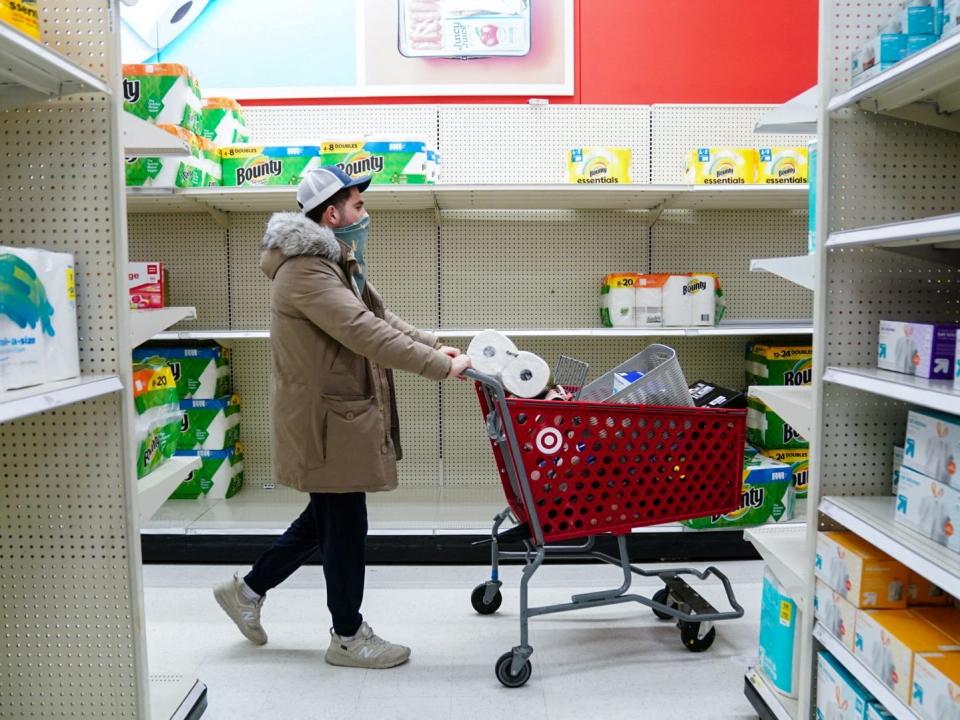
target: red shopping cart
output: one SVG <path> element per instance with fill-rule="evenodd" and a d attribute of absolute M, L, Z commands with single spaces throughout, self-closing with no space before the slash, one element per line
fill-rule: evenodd
<path fill-rule="evenodd" d="M 572 401 L 564 402 L 507 398 L 499 379 L 468 369 L 467 376 L 474 380 L 508 507 L 495 517 L 491 535 L 491 578 L 474 589 L 471 599 L 474 609 L 480 614 L 493 614 L 501 605 L 499 562 L 505 558 L 525 561 L 520 587 L 520 644 L 502 655 L 495 664 L 496 677 L 506 687 L 521 687 L 532 673 L 528 628 L 529 617 L 577 609 L 632 602 L 648 605 L 659 618 L 676 620 L 684 646 L 695 653 L 711 647 L 716 634 L 714 623 L 743 616 L 728 578 L 713 566 L 701 571 L 685 567 L 648 571 L 630 564 L 624 537 L 635 528 L 731 511 L 740 505 L 746 411 Z M 568 559 L 592 558 L 618 566 L 624 573 L 620 588 L 572 596 L 570 603 L 530 608 L 528 601 L 528 583 L 547 558 Z M 716 578 L 722 583 L 731 611 L 719 612 L 681 577 Z M 659 578 L 665 585 L 650 598 L 628 593 L 633 575 Z M 617 536 L 619 558 L 595 550 L 596 536 L 607 533 Z M 521 541 L 525 550 L 504 552 L 499 545 L 508 540 Z M 508 518 L 517 525 L 500 534 L 500 528 Z M 550 544 L 581 539 L 581 544 Z"/>

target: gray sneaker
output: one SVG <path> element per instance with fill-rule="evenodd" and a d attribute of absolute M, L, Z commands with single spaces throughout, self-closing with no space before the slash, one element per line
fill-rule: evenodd
<path fill-rule="evenodd" d="M 337 666 L 376 669 L 385 669 L 395 667 L 407 661 L 410 655 L 410 648 L 385 641 L 374 633 L 372 628 L 364 621 L 355 636 L 351 641 L 344 641 L 331 629 L 331 642 L 325 656 L 326 663 Z"/>
<path fill-rule="evenodd" d="M 267 644 L 267 635 L 260 622 L 260 615 L 265 596 L 256 601 L 250 601 L 243 596 L 239 577 L 235 574 L 232 579 L 215 587 L 214 596 L 219 605 L 234 622 L 245 637 L 257 645 Z"/>

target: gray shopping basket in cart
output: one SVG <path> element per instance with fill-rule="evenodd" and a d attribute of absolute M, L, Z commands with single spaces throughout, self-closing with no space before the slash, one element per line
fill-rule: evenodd
<path fill-rule="evenodd" d="M 690 407 L 694 406 L 687 384 L 674 349 L 660 344 L 651 344 L 638 354 L 598 378 L 583 388 L 578 399 L 583 402 Z M 642 372 L 644 376 L 621 389 L 616 389 L 617 373 Z"/>

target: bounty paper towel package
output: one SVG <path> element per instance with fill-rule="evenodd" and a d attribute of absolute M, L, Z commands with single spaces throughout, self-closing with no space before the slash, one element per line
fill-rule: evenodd
<path fill-rule="evenodd" d="M 814 610 L 816 619 L 822 625 L 852 653 L 854 649 L 856 614 L 858 610 L 841 595 L 817 578 L 815 587 Z"/>
<path fill-rule="evenodd" d="M 188 144 L 188 152 L 184 155 L 152 157 L 126 157 L 124 165 L 126 183 L 127 187 L 172 188 L 193 188 L 220 185 L 221 169 L 219 152 L 209 141 L 184 129 L 170 125 L 158 125 L 162 129 L 177 136 Z"/>
<path fill-rule="evenodd" d="M 953 598 L 936 585 L 912 570 L 909 570 L 908 593 L 908 606 L 948 606 L 952 604 Z"/>
<path fill-rule="evenodd" d="M 663 326 L 670 327 L 713 326 L 717 319 L 717 297 L 718 285 L 716 276 L 712 274 L 684 274 L 669 276 L 663 286 Z"/>
<path fill-rule="evenodd" d="M 759 525 L 770 522 L 790 522 L 795 516 L 795 498 L 789 466 L 753 452 L 745 452 L 741 506 L 730 513 L 682 521 L 687 527 L 700 530 L 730 527 L 746 527 Z"/>
<path fill-rule="evenodd" d="M 189 399 L 180 401 L 182 416 L 178 450 L 217 450 L 232 447 L 239 440 L 240 424 L 240 400 L 237 395 L 213 399 Z"/>
<path fill-rule="evenodd" d="M 617 273 L 608 275 L 604 278 L 601 288 L 601 324 L 605 327 L 637 327 L 636 309 L 637 305 L 636 289 L 640 281 L 640 275 L 633 273 Z"/>
<path fill-rule="evenodd" d="M 749 342 L 746 349 L 746 361 L 747 385 L 782 386 L 801 386 L 810 385 L 812 381 L 812 345 L 779 346 L 769 345 L 764 342 Z"/>
<path fill-rule="evenodd" d="M 954 416 L 927 410 L 912 410 L 908 413 L 906 434 L 902 465 L 926 476 L 960 489 L 960 477 L 957 466 L 960 461 L 960 418 Z"/>
<path fill-rule="evenodd" d="M 950 379 L 954 377 L 953 372 L 956 348 L 957 326 L 948 324 L 928 324 L 881 320 L 879 324 L 879 335 L 877 364 L 878 368 L 930 379 Z"/>
<path fill-rule="evenodd" d="M 242 107 L 234 99 L 218 97 L 204 99 L 202 106 L 202 137 L 218 146 L 226 146 L 245 143 L 249 142 L 249 133 Z"/>
<path fill-rule="evenodd" d="M 222 185 L 230 187 L 263 186 L 287 186 L 298 185 L 305 174 L 322 166 L 319 146 L 243 146 L 221 147 L 220 154 L 222 169 Z"/>
<path fill-rule="evenodd" d="M 748 392 L 747 405 L 747 438 L 750 443 L 762 448 L 785 449 L 805 449 L 809 447 L 808 441 L 804 438 L 791 426 L 787 423 L 758 397 Z"/>
<path fill-rule="evenodd" d="M 793 483 L 797 499 L 803 499 L 807 498 L 809 468 L 809 449 L 762 449 L 761 453 L 773 459 L 791 466 Z"/>
<path fill-rule="evenodd" d="M 136 417 L 134 423 L 134 438 L 137 445 L 137 478 L 142 478 L 154 471 L 175 453 L 179 436 L 181 414 L 175 382 L 170 368 L 160 358 L 148 358 L 141 362 L 135 362 L 133 366 L 133 386 Z"/>
<path fill-rule="evenodd" d="M 757 154 L 754 148 L 700 148 L 690 152 L 687 159 L 686 172 L 686 182 L 694 184 L 714 185 L 721 184 L 752 184 L 756 182 L 757 168 Z"/>
<path fill-rule="evenodd" d="M 41 38 L 39 24 L 38 0 L 18 0 L 14 2 L 0 2 L 0 22 L 9 25 L 37 41 Z"/>
<path fill-rule="evenodd" d="M 636 291 L 636 327 L 659 327 L 663 325 L 663 292 L 665 284 L 671 276 L 667 274 L 643 274 L 640 278 Z"/>
<path fill-rule="evenodd" d="M 818 533 L 814 575 L 858 608 L 906 609 L 906 590 L 908 575 L 905 567 L 851 532 L 830 532 Z"/>
<path fill-rule="evenodd" d="M 854 655 L 905 704 L 909 705 L 912 688 L 914 657 L 917 653 L 948 652 L 960 649 L 955 640 L 929 623 L 913 610 L 859 610 L 857 616 Z"/>
<path fill-rule="evenodd" d="M 796 697 L 798 677 L 800 644 L 799 639 L 799 611 L 796 604 L 768 569 L 765 569 L 763 585 L 759 640 L 759 666 L 775 690 L 790 697 Z"/>
<path fill-rule="evenodd" d="M 946 653 L 923 653 L 916 655 L 914 660 L 913 689 L 910 706 L 921 720 L 960 720 L 960 651 Z"/>
<path fill-rule="evenodd" d="M 439 154 L 435 149 L 428 148 L 426 153 L 427 161 L 427 184 L 435 184 L 439 182 L 440 178 L 440 173 L 441 159 Z"/>
<path fill-rule="evenodd" d="M 428 180 L 427 157 L 427 142 L 425 138 L 414 136 L 382 136 L 369 136 L 362 140 L 342 140 L 324 141 L 320 147 L 322 166 L 335 165 L 352 177 L 371 176 L 371 184 L 426 184 Z"/>
<path fill-rule="evenodd" d="M 64 253 L 41 252 L 41 264 L 38 273 L 46 290 L 48 300 L 53 308 L 53 314 L 51 319 L 53 334 L 44 340 L 44 368 L 46 381 L 57 381 L 78 377 L 80 373 L 74 258 L 72 254 Z"/>
<path fill-rule="evenodd" d="M 202 102 L 199 84 L 195 76 L 185 66 L 174 64 L 123 65 L 124 110 L 141 119 L 152 123 L 179 126 L 199 136 L 202 132 Z"/>
<path fill-rule="evenodd" d="M 632 152 L 631 148 L 609 147 L 585 147 L 570 149 L 567 154 L 567 183 L 586 184 L 631 184 L 630 170 L 632 159 Z"/>
<path fill-rule="evenodd" d="M 892 491 L 894 496 L 898 494 L 899 475 L 903 464 L 904 452 L 904 448 L 898 447 L 894 447 L 893 450 L 892 473 Z"/>
<path fill-rule="evenodd" d="M 808 150 L 804 147 L 786 148 L 774 147 L 772 148 L 759 148 L 758 153 L 758 182 L 762 184 L 777 185 L 806 184 L 809 178 Z"/>
<path fill-rule="evenodd" d="M 160 357 L 170 366 L 177 386 L 179 400 L 191 398 L 202 399 L 212 399 L 232 394 L 232 378 L 230 362 L 231 354 L 230 349 L 213 342 L 198 342 L 174 346 L 164 345 L 142 346 L 133 350 L 134 361 L 152 357 Z"/>
<path fill-rule="evenodd" d="M 44 364 L 46 342 L 53 334 L 54 328 L 52 317 L 55 310 L 49 299 L 42 279 L 43 251 L 26 248 L 0 247 L 0 391 L 16 389 L 43 383 L 47 380 Z"/>
<path fill-rule="evenodd" d="M 816 712 L 817 720 L 865 720 L 868 707 L 872 700 L 872 695 L 831 655 L 825 651 L 819 651 L 817 659 L 817 691 Z"/>
<path fill-rule="evenodd" d="M 956 532 L 957 525 L 960 520 L 960 491 L 916 472 L 905 466 L 901 469 L 895 505 L 896 509 L 894 519 L 904 524 L 917 532 L 960 553 L 960 536 Z"/>
<path fill-rule="evenodd" d="M 177 451 L 177 456 L 199 456 L 201 460 L 201 467 L 191 473 L 170 496 L 175 499 L 194 499 L 204 494 L 213 499 L 223 499 L 232 497 L 242 488 L 244 477 L 244 461 L 242 445 L 238 444 L 234 447 L 222 450 Z"/>

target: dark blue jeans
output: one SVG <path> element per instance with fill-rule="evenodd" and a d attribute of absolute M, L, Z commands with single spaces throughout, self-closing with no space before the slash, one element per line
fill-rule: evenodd
<path fill-rule="evenodd" d="M 280 584 L 309 559 L 314 553 L 319 551 L 326 582 L 327 605 L 332 617 L 334 632 L 342 636 L 352 636 L 357 632 L 363 620 L 360 610 L 363 596 L 365 572 L 365 544 L 368 527 L 365 493 L 310 493 L 309 504 L 298 519 L 294 521 L 288 529 L 256 562 L 244 579 L 251 589 L 262 595 Z"/>

